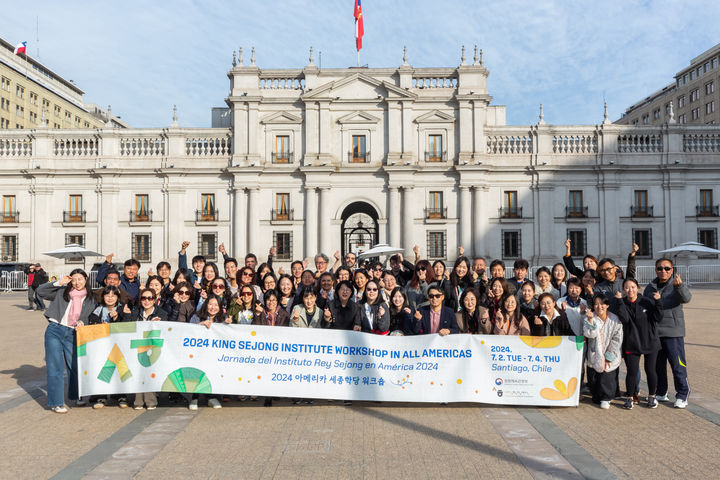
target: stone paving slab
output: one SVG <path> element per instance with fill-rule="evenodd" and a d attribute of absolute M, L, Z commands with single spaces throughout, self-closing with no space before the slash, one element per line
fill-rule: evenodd
<path fill-rule="evenodd" d="M 261 402 L 231 401 L 218 411 L 202 406 L 194 413 L 178 406 L 145 413 L 109 406 L 97 411 L 90 408 L 74 408 L 66 415 L 56 415 L 45 409 L 43 333 L 47 324 L 40 313 L 21 310 L 23 294 L 0 295 L 4 334 L 0 339 L 0 448 L 6 453 L 0 459 L 0 470 L 5 478 L 153 478 L 166 477 L 288 479 L 345 479 L 406 478 L 410 479 L 511 478 L 578 478 L 578 472 L 592 471 L 576 460 L 586 458 L 588 465 L 599 465 L 605 478 L 712 478 L 720 468 L 720 427 L 698 413 L 701 406 L 713 415 L 720 414 L 720 378 L 716 373 L 720 336 L 720 321 L 714 308 L 719 290 L 693 289 L 694 300 L 686 309 L 689 378 L 697 409 L 676 410 L 663 403 L 656 411 L 639 406 L 631 411 L 621 410 L 619 400 L 606 412 L 584 400 L 578 408 L 536 408 L 533 415 L 523 415 L 523 409 L 466 404 L 449 405 L 358 402 L 347 408 L 339 402 L 316 401 L 312 406 L 295 406 L 286 400 L 277 400 L 272 408 L 264 408 Z"/>

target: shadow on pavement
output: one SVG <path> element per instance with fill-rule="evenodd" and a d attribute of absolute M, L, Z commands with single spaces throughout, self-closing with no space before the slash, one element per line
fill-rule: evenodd
<path fill-rule="evenodd" d="M 415 422 L 394 416 L 384 412 L 376 410 L 366 410 L 364 406 L 353 410 L 358 413 L 396 425 L 430 437 L 439 440 L 462 447 L 471 449 L 477 452 L 490 455 L 496 458 L 517 464 L 535 471 L 542 472 L 552 477 L 563 478 L 567 475 L 567 471 L 536 460 L 527 456 L 523 462 L 511 451 L 506 451 L 475 440 L 447 432 Z"/>
<path fill-rule="evenodd" d="M 18 385 L 32 398 L 40 405 L 45 408 L 47 402 L 45 401 L 46 395 L 46 368 L 26 364 L 14 369 L 0 370 L 0 374 L 9 375 L 16 380 Z"/>

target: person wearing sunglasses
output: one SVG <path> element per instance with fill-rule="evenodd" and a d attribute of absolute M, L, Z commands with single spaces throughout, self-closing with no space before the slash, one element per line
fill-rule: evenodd
<path fill-rule="evenodd" d="M 405 286 L 405 292 L 408 299 L 409 306 L 413 309 L 417 309 L 420 305 L 427 305 L 428 300 L 427 295 L 428 285 L 432 275 L 430 262 L 426 260 L 421 260 L 416 263 L 413 276 L 409 283 Z"/>
<path fill-rule="evenodd" d="M 151 321 L 167 321 L 167 313 L 157 305 L 157 295 L 155 291 L 149 288 L 141 289 L 138 299 L 138 306 L 132 311 L 132 321 L 138 322 Z M 154 410 L 157 406 L 157 397 L 155 392 L 139 392 L 135 394 L 134 407 L 135 410 L 142 410 L 144 406 L 149 410 Z"/>
<path fill-rule="evenodd" d="M 413 334 L 438 334 L 442 336 L 459 333 L 459 329 L 456 318 L 455 312 L 450 308 L 443 305 L 444 295 L 443 289 L 434 283 L 428 287 L 427 294 L 429 305 L 418 308 L 414 315 Z"/>
<path fill-rule="evenodd" d="M 256 280 L 257 276 L 255 271 L 251 267 L 245 266 L 240 270 L 238 283 L 241 285 L 250 285 L 253 290 L 255 294 L 256 300 L 261 303 L 264 301 L 264 298 L 262 290 L 259 285 L 256 284 Z"/>
<path fill-rule="evenodd" d="M 242 285 L 239 290 L 238 295 L 230 305 L 227 310 L 228 316 L 232 318 L 232 323 L 248 325 L 266 325 L 267 321 L 262 305 L 255 295 L 255 291 L 251 285 Z"/>
<path fill-rule="evenodd" d="M 611 258 L 604 258 L 600 260 L 597 268 L 597 272 L 602 279 L 596 286 L 596 290 L 601 293 L 614 302 L 615 294 L 619 292 L 623 294 L 623 284 L 624 278 L 634 278 L 636 273 L 635 260 L 636 254 L 640 247 L 633 242 L 632 249 L 627 258 L 627 268 L 624 276 L 622 271 Z"/>
<path fill-rule="evenodd" d="M 656 364 L 658 382 L 656 398 L 660 401 L 669 402 L 668 394 L 667 363 L 670 363 L 675 389 L 675 408 L 686 408 L 690 391 L 687 378 L 687 363 L 684 346 L 685 326 L 683 304 L 689 303 L 692 297 L 690 290 L 682 280 L 681 276 L 675 272 L 673 262 L 666 258 L 660 258 L 655 263 L 656 278 L 647 285 L 644 291 L 644 296 L 652 298 L 655 292 L 660 292 L 663 315 L 657 327 L 661 345 Z"/>
<path fill-rule="evenodd" d="M 383 335 L 389 334 L 390 320 L 390 312 L 387 303 L 383 301 L 380 291 L 379 282 L 373 279 L 366 284 L 363 296 L 360 302 L 362 317 L 362 331 L 368 333 L 373 333 Z"/>
<path fill-rule="evenodd" d="M 167 302 L 172 307 L 168 317 L 168 321 L 189 322 L 195 312 L 194 297 L 194 290 L 189 282 L 178 282 L 173 291 L 173 297 Z"/>

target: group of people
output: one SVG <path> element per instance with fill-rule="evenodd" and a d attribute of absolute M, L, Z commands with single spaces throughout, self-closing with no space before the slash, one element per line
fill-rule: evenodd
<path fill-rule="evenodd" d="M 334 265 L 322 252 L 314 257 L 314 270 L 309 269 L 309 259 L 293 261 L 288 272 L 273 269 L 274 248 L 269 250 L 267 262 L 259 264 L 255 254 L 247 254 L 241 264 L 220 245 L 222 268 L 198 254 L 187 264 L 188 241 L 181 244 L 176 272 L 165 260 L 149 271 L 144 284 L 139 279 L 140 262 L 132 258 L 126 261 L 121 272 L 115 269 L 110 253 L 98 271 L 97 282 L 104 286 L 92 291 L 82 268 L 57 281 L 41 284 L 36 295 L 52 302 L 44 314 L 49 321 L 45 336 L 49 408 L 58 413 L 68 412 L 64 402 L 64 372 L 69 371 L 68 397 L 82 405 L 88 401 L 96 408 L 103 408 L 108 398 L 78 399 L 75 329 L 86 324 L 131 321 L 185 321 L 210 329 L 217 323 L 353 330 L 379 335 L 462 334 L 551 336 L 564 335 L 585 336 L 586 390 L 601 408 L 609 408 L 611 400 L 619 396 L 619 366 L 624 359 L 627 368 L 625 409 L 639 403 L 640 359 L 642 355 L 648 386 L 647 407 L 656 408 L 659 401 L 668 401 L 667 363 L 671 366 L 676 394 L 674 407 L 685 408 L 689 394 L 684 347 L 683 306 L 692 296 L 668 258 L 655 261 L 656 278 L 642 290 L 635 278 L 635 244 L 629 255 L 625 273 L 612 259 L 584 256 L 581 269 L 573 263 L 568 239 L 562 263 L 536 269 L 534 279 L 528 278 L 530 267 L 528 261 L 518 258 L 508 279 L 503 260 L 493 260 L 488 267 L 484 257 L 470 259 L 459 246 L 457 258 L 450 269 L 442 260 L 421 259 L 418 246 L 413 247 L 414 263 L 397 254 L 390 257 L 388 266 L 376 261 L 359 262 L 355 253 L 334 253 Z M 145 392 L 134 395 L 134 409 L 157 408 L 156 393 Z M 222 395 L 209 395 L 208 406 L 221 409 Z M 190 410 L 198 409 L 198 396 L 185 395 Z M 126 395 L 113 396 L 120 408 L 130 406 Z"/>

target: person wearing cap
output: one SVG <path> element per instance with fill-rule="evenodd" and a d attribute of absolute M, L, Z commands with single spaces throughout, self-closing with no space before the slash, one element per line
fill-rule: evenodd
<path fill-rule="evenodd" d="M 48 275 L 42 268 L 40 263 L 31 264 L 26 272 L 28 275 L 28 298 L 29 306 L 27 310 L 34 310 L 45 311 L 45 305 L 42 299 L 37 294 L 37 290 L 40 285 L 48 282 Z"/>

